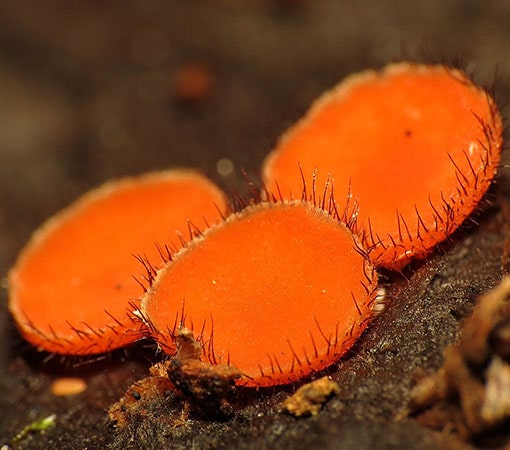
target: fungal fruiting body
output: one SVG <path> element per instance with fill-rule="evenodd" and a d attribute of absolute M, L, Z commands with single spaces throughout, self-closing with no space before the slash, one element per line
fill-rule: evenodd
<path fill-rule="evenodd" d="M 502 121 L 495 102 L 486 91 L 478 87 L 461 71 L 443 66 L 431 66 L 400 63 L 390 65 L 380 71 L 367 71 L 349 77 L 317 101 L 303 119 L 288 131 L 264 163 L 263 180 L 270 190 L 276 185 L 285 197 L 300 191 L 302 182 L 298 165 L 305 174 L 317 168 L 319 190 L 327 177 L 332 177 L 336 191 L 349 191 L 359 202 L 358 226 L 364 243 L 370 249 L 375 265 L 397 270 L 414 257 L 423 257 L 438 243 L 445 239 L 471 214 L 488 188 L 499 164 L 502 141 Z"/>
<path fill-rule="evenodd" d="M 349 226 L 340 221 L 333 205 L 326 211 L 313 202 L 301 201 L 269 201 L 249 206 L 206 231 L 174 255 L 158 273 L 142 300 L 140 312 L 156 340 L 167 353 L 175 353 L 175 344 L 180 328 L 192 330 L 196 340 L 203 345 L 203 358 L 214 364 L 234 365 L 243 375 L 238 384 L 256 386 L 283 384 L 298 380 L 337 361 L 354 343 L 374 315 L 376 275 L 356 236 L 352 234 Z"/>
<path fill-rule="evenodd" d="M 212 221 L 227 209 L 222 191 L 201 175 L 189 170 L 172 170 L 110 182 L 90 192 L 49 220 L 35 233 L 20 255 L 16 264 L 9 274 L 9 307 L 21 332 L 25 338 L 40 349 L 61 354 L 97 354 L 131 343 L 141 337 L 140 324 L 128 315 L 129 302 L 139 296 L 140 287 L 133 277 L 140 273 L 140 263 L 133 255 L 154 260 L 158 254 L 157 244 L 175 240 L 177 232 L 185 236 L 192 233 L 188 220 L 201 227 L 206 219 Z"/>

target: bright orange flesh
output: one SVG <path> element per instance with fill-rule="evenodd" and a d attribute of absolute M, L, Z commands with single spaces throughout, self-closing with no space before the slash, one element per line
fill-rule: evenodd
<path fill-rule="evenodd" d="M 376 276 L 366 258 L 356 251 L 352 234 L 348 228 L 325 212 L 309 203 L 299 201 L 290 203 L 261 203 L 232 216 L 222 224 L 207 231 L 203 237 L 195 240 L 182 250 L 159 272 L 153 285 L 142 300 L 141 313 L 150 322 L 155 337 L 166 351 L 172 353 L 175 348 L 174 337 L 181 325 L 193 330 L 196 339 L 204 344 L 205 357 L 213 363 L 233 364 L 245 375 L 240 383 L 250 386 L 271 385 L 289 383 L 330 365 L 348 350 L 372 318 Z"/>
<path fill-rule="evenodd" d="M 204 177 L 192 171 L 174 170 L 111 182 L 87 194 L 75 203 L 52 218 L 37 231 L 20 255 L 16 264 L 9 274 L 9 307 L 21 331 L 27 340 L 45 351 L 67 354 L 90 354 L 101 353 L 131 343 L 141 337 L 140 326 L 128 316 L 129 302 L 139 296 L 141 288 L 133 278 L 143 273 L 143 267 L 132 255 L 142 255 L 155 261 L 159 258 L 156 243 L 176 242 L 176 231 L 188 236 L 187 218 L 198 226 L 204 226 L 204 218 L 212 222 L 219 216 L 216 208 L 226 211 L 226 204 L 221 191 Z"/>
<path fill-rule="evenodd" d="M 390 65 L 380 72 L 368 71 L 348 78 L 316 102 L 306 116 L 285 134 L 276 148 L 266 159 L 263 169 L 264 183 L 273 190 L 276 182 L 285 197 L 291 192 L 299 198 L 302 187 L 299 163 L 304 174 L 318 169 L 318 191 L 328 175 L 332 176 L 336 192 L 348 192 L 349 186 L 354 197 L 359 198 L 358 226 L 362 233 L 365 245 L 373 248 L 371 255 L 377 265 L 393 269 L 402 267 L 413 257 L 422 257 L 454 231 L 472 212 L 488 188 L 498 166 L 502 142 L 502 125 L 499 113 L 492 99 L 459 71 L 441 66 L 424 66 L 401 63 Z"/>

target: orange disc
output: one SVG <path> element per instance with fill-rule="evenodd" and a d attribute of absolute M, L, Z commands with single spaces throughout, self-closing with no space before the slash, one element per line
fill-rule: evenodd
<path fill-rule="evenodd" d="M 376 265 L 398 270 L 413 257 L 423 257 L 438 243 L 445 239 L 471 214 L 488 188 L 498 166 L 502 144 L 502 125 L 501 118 L 493 99 L 458 70 L 444 67 L 401 63 L 390 65 L 381 71 L 368 71 L 349 77 L 315 103 L 306 116 L 285 134 L 275 149 L 267 158 L 263 167 L 263 180 L 270 190 L 277 184 L 284 197 L 300 195 L 302 184 L 299 164 L 306 175 L 318 169 L 318 191 L 329 174 L 337 192 L 350 192 L 359 202 L 358 226 L 366 246 L 372 248 L 371 255 Z"/>
<path fill-rule="evenodd" d="M 140 287 L 133 277 L 141 275 L 143 268 L 133 255 L 139 255 L 156 260 L 159 254 L 155 244 L 176 240 L 176 232 L 188 235 L 187 218 L 197 225 L 203 226 L 205 218 L 212 220 L 219 216 L 217 209 L 226 211 L 223 193 L 204 177 L 192 171 L 174 170 L 110 182 L 90 192 L 49 220 L 34 234 L 9 275 L 9 307 L 24 337 L 42 350 L 65 354 L 90 354 L 101 353 L 130 343 L 142 337 L 139 323 L 128 316 L 129 302 L 139 296 Z"/>
<path fill-rule="evenodd" d="M 296 201 L 257 204 L 231 216 L 188 244 L 158 274 L 152 286 L 142 300 L 141 312 L 164 351 L 175 352 L 175 337 L 180 327 L 192 329 L 196 340 L 203 344 L 205 358 L 214 364 L 232 364 L 244 374 L 239 384 L 254 386 L 283 384 L 298 380 L 337 361 L 354 343 L 374 315 L 376 275 L 355 237 L 347 227 L 330 214 L 308 202 Z"/>

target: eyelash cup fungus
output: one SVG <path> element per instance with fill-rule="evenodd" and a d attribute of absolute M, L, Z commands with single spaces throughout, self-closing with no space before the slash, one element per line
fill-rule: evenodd
<path fill-rule="evenodd" d="M 143 328 L 128 313 L 130 301 L 139 297 L 140 287 L 132 275 L 140 273 L 140 264 L 132 254 L 155 258 L 158 253 L 156 243 L 165 243 L 176 236 L 176 231 L 184 235 L 188 234 L 187 218 L 198 225 L 205 218 L 211 220 L 219 216 L 218 212 L 227 209 L 223 193 L 202 175 L 190 170 L 170 170 L 110 182 L 89 192 L 42 225 L 34 234 L 9 273 L 9 308 L 23 336 L 41 350 L 62 354 L 75 354 L 82 355 L 103 353 L 129 344 L 144 336 Z"/>
<path fill-rule="evenodd" d="M 277 146 L 267 157 L 263 166 L 263 181 L 270 190 L 277 187 L 285 198 L 302 184 L 298 165 L 305 174 L 316 168 L 322 177 L 317 180 L 318 190 L 330 177 L 337 191 L 344 189 L 359 202 L 359 214 L 357 219 L 360 236 L 376 266 L 399 270 L 413 258 L 423 258 L 439 243 L 452 234 L 475 209 L 487 190 L 498 168 L 502 146 L 502 120 L 496 104 L 488 92 L 477 86 L 460 70 L 438 65 L 423 65 L 408 63 L 391 64 L 379 71 L 370 70 L 349 76 L 337 86 L 319 98 L 304 117 L 284 134 Z"/>
<path fill-rule="evenodd" d="M 321 202 L 305 200 L 272 200 L 249 206 L 207 230 L 169 258 L 167 265 L 157 272 L 141 303 L 140 316 L 145 319 L 154 338 L 167 353 L 175 354 L 175 341 L 180 329 L 193 330 L 194 339 L 202 345 L 202 359 L 211 363 L 235 366 L 243 374 L 237 384 L 248 386 L 266 386 L 290 383 L 331 365 L 347 352 L 375 315 L 377 276 L 359 240 L 351 231 L 352 224 L 339 220 L 337 207 L 331 197 L 327 200 Z"/>

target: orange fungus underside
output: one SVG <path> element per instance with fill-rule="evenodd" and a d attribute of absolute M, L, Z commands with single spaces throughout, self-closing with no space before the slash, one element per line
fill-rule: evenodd
<path fill-rule="evenodd" d="M 203 344 L 204 357 L 214 364 L 232 364 L 244 374 L 240 383 L 249 386 L 259 386 L 289 383 L 330 365 L 349 349 L 373 316 L 373 310 L 376 275 L 363 252 L 355 248 L 355 238 L 348 227 L 308 201 L 259 203 L 231 216 L 223 223 L 208 230 L 175 255 L 160 272 L 142 300 L 141 312 L 163 349 L 172 354 L 175 350 L 175 338 L 180 327 L 192 329 L 196 340 Z"/>
<path fill-rule="evenodd" d="M 101 353 L 131 343 L 141 337 L 141 328 L 128 314 L 129 302 L 140 295 L 140 287 L 133 277 L 140 275 L 143 268 L 133 255 L 142 255 L 155 260 L 159 254 L 155 244 L 176 241 L 176 231 L 188 237 L 188 219 L 198 226 L 203 226 L 205 218 L 213 222 L 226 207 L 222 192 L 204 177 L 192 171 L 175 170 L 110 182 L 89 193 L 45 223 L 33 236 L 9 274 L 9 307 L 21 331 L 26 339 L 43 350 L 66 354 L 90 354 Z"/>
<path fill-rule="evenodd" d="M 423 257 L 438 243 L 445 239 L 470 215 L 488 188 L 498 166 L 502 142 L 502 121 L 494 101 L 485 91 L 475 85 L 459 70 L 438 66 L 429 66 L 402 63 L 390 65 L 381 71 L 368 71 L 349 77 L 317 101 L 305 117 L 286 133 L 264 163 L 263 178 L 269 189 L 274 189 L 277 183 L 283 195 L 299 197 L 302 187 L 299 164 L 306 175 L 317 168 L 317 185 L 319 192 L 327 176 L 331 175 L 337 194 L 350 191 L 359 203 L 358 227 L 375 263 L 391 269 L 400 268 L 413 257 Z"/>

